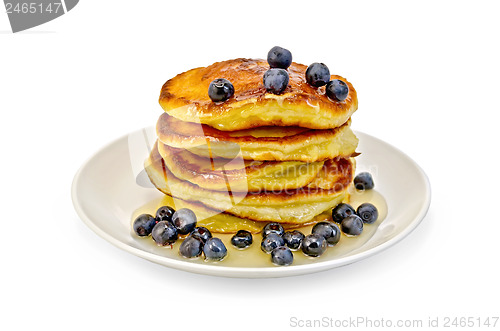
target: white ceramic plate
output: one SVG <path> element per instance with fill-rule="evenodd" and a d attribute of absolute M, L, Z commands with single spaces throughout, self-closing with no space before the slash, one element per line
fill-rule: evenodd
<path fill-rule="evenodd" d="M 192 272 L 221 276 L 254 278 L 263 277 L 279 277 L 312 273 L 348 264 L 366 258 L 395 244 L 414 230 L 424 217 L 430 205 L 430 186 L 426 175 L 418 165 L 401 151 L 378 139 L 360 132 L 355 132 L 361 141 L 357 150 L 363 153 L 357 159 L 357 172 L 368 171 L 372 173 L 377 189 L 385 198 L 388 208 L 387 216 L 372 235 L 358 247 L 341 256 L 333 255 L 319 257 L 311 263 L 279 267 L 272 266 L 258 267 L 232 267 L 219 263 L 196 263 L 172 254 L 163 254 L 164 249 L 151 244 L 145 244 L 144 238 L 137 238 L 131 231 L 131 216 L 135 209 L 162 195 L 151 186 L 143 171 L 143 162 L 155 139 L 153 127 L 131 133 L 107 145 L 90 158 L 79 170 L 75 176 L 72 188 L 72 197 L 74 206 L 78 214 L 87 225 L 100 236 L 118 247 L 143 258 L 170 267 Z"/>

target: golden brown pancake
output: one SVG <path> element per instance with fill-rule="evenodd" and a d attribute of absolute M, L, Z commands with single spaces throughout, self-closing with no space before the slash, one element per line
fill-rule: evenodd
<path fill-rule="evenodd" d="M 181 180 L 188 181 L 208 190 L 240 192 L 251 192 L 267 190 L 294 189 L 302 187 L 312 182 L 323 167 L 324 161 L 309 163 L 293 161 L 278 162 L 274 161 L 244 161 L 240 153 L 234 159 L 216 158 L 205 158 L 191 153 L 185 149 L 172 148 L 161 143 L 158 145 L 158 150 L 169 170 Z"/>
<path fill-rule="evenodd" d="M 156 130 L 159 140 L 168 146 L 187 149 L 192 153 L 205 157 L 220 157 L 232 159 L 241 152 L 241 157 L 246 160 L 267 161 L 292 161 L 315 162 L 334 158 L 339 156 L 346 158 L 354 154 L 359 141 L 350 128 L 350 121 L 335 129 L 315 130 L 298 127 L 264 127 L 230 132 L 217 130 L 207 125 L 181 121 L 165 113 L 159 117 Z"/>
<path fill-rule="evenodd" d="M 240 230 L 246 230 L 254 234 L 261 232 L 266 223 L 238 217 L 227 213 L 209 208 L 200 203 L 173 198 L 169 195 L 165 195 L 158 204 L 155 210 L 163 206 L 169 206 L 177 210 L 183 208 L 191 209 L 197 215 L 197 225 L 208 228 L 213 233 L 235 233 Z M 295 224 L 281 223 L 285 230 L 289 230 L 303 226 L 314 224 L 323 221 L 332 221 L 331 216 L 331 211 L 329 210 L 316 216 L 308 222 L 301 224 Z M 348 202 L 348 196 L 343 202 Z"/>
<path fill-rule="evenodd" d="M 296 126 L 314 129 L 332 129 L 343 125 L 357 108 L 358 103 L 355 89 L 345 78 L 335 75 L 331 75 L 331 79 L 339 79 L 345 82 L 349 88 L 349 93 L 345 101 L 337 101 L 329 99 L 325 93 L 325 86 L 317 88 L 307 84 L 305 77 L 307 66 L 293 62 L 287 70 L 289 74 L 289 85 L 282 94 L 278 95 L 267 92 L 263 85 L 263 75 L 269 68 L 267 61 L 259 59 L 249 59 L 239 58 L 215 63 L 207 67 L 196 68 L 182 73 L 167 81 L 162 87 L 159 102 L 163 109 L 172 116 L 187 122 L 203 123 L 223 131 L 230 131 L 247 129 L 264 126 Z M 233 84 L 235 91 L 234 96 L 223 102 L 212 102 L 208 95 L 208 89 L 210 82 L 218 78 L 226 78 Z"/>
<path fill-rule="evenodd" d="M 233 192 L 224 192 L 208 190 L 178 178 L 172 174 L 165 164 L 155 144 L 150 156 L 145 163 L 145 168 L 153 184 L 164 193 L 183 200 L 198 202 L 211 209 L 222 211 L 235 216 L 257 221 L 271 221 L 298 224 L 303 224 L 310 221 L 315 216 L 335 206 L 345 198 L 354 173 L 354 163 L 348 159 L 342 159 L 331 161 L 336 163 L 337 181 L 332 189 L 322 189 L 320 185 L 315 184 L 311 187 L 307 186 L 299 189 L 276 192 L 243 193 Z"/>

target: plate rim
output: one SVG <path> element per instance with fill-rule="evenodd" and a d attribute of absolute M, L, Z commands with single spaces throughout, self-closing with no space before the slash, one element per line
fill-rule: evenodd
<path fill-rule="evenodd" d="M 181 270 L 195 273 L 227 277 L 252 278 L 264 278 L 292 276 L 313 273 L 347 265 L 374 255 L 396 244 L 409 235 L 424 219 L 430 207 L 432 193 L 429 178 L 423 170 L 413 159 L 396 147 L 378 138 L 360 131 L 355 131 L 356 135 L 366 137 L 380 143 L 385 144 L 397 151 L 400 155 L 406 157 L 415 167 L 422 178 L 425 189 L 425 195 L 422 207 L 409 224 L 400 232 L 388 240 L 367 250 L 352 255 L 341 257 L 337 259 L 316 262 L 316 263 L 283 267 L 231 267 L 218 265 L 198 264 L 187 261 L 177 260 L 155 254 L 127 244 L 100 228 L 84 211 L 79 201 L 78 192 L 78 187 L 83 171 L 94 158 L 107 149 L 127 138 L 132 132 L 115 139 L 103 146 L 86 159 L 74 175 L 71 188 L 71 198 L 75 211 L 82 221 L 96 234 L 113 245 L 127 252 L 155 263 Z M 151 129 L 153 127 L 145 127 L 134 132 Z"/>

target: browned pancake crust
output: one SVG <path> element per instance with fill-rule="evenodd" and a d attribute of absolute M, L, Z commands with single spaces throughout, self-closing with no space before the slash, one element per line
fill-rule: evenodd
<path fill-rule="evenodd" d="M 156 128 L 159 139 L 163 141 L 170 140 L 165 137 L 172 136 L 175 140 L 194 139 L 201 139 L 200 141 L 242 143 L 257 143 L 261 144 L 267 142 L 276 143 L 282 145 L 287 145 L 305 141 L 314 137 L 326 137 L 334 136 L 340 129 L 350 125 L 349 121 L 339 127 L 332 129 L 315 130 L 299 127 L 286 127 L 286 132 L 284 136 L 255 137 L 249 134 L 251 130 L 246 131 L 248 134 L 243 130 L 237 132 L 233 131 L 222 131 L 207 125 L 182 121 L 164 112 L 158 119 Z M 261 128 L 265 130 L 266 126 Z"/>
<path fill-rule="evenodd" d="M 312 182 L 323 167 L 323 162 L 310 163 L 291 161 L 287 162 L 267 161 L 244 161 L 239 154 L 235 159 L 214 158 L 205 158 L 192 153 L 185 149 L 174 148 L 161 143 L 157 143 L 158 150 L 170 171 L 180 179 L 187 180 L 201 187 L 216 191 L 221 190 L 226 191 L 229 186 L 232 191 L 260 191 L 267 188 L 279 187 L 285 189 L 292 189 L 302 187 Z"/>
<path fill-rule="evenodd" d="M 287 70 L 289 74 L 289 85 L 279 97 L 267 92 L 263 85 L 263 75 L 269 68 L 267 61 L 260 59 L 251 59 L 239 58 L 215 63 L 207 67 L 195 68 L 180 74 L 169 80 L 162 87 L 159 99 L 160 104 L 164 110 L 168 112 L 177 108 L 184 107 L 181 120 L 204 123 L 210 123 L 221 130 L 229 131 L 246 129 L 263 126 L 291 126 L 295 125 L 315 129 L 326 129 L 336 127 L 344 123 L 357 108 L 357 94 L 351 83 L 341 76 L 331 74 L 331 79 L 339 79 L 347 83 L 349 90 L 347 98 L 341 102 L 329 99 L 325 93 L 325 87 L 316 88 L 306 83 L 305 74 L 307 66 L 293 62 Z M 235 109 L 243 109 L 250 104 L 255 108 L 262 107 L 271 102 L 277 101 L 283 109 L 301 106 L 305 115 L 316 115 L 321 108 L 324 120 L 312 121 L 284 115 L 270 119 L 254 118 L 250 120 L 234 121 L 225 125 L 212 121 Z M 208 89 L 210 82 L 218 78 L 224 78 L 230 80 L 234 87 L 236 93 L 229 99 L 224 102 L 212 102 L 208 95 Z"/>
<path fill-rule="evenodd" d="M 324 162 L 327 168 L 326 173 L 335 178 L 336 182 L 331 188 L 325 189 L 321 188 L 321 185 L 306 186 L 301 188 L 271 192 L 266 191 L 256 192 L 230 192 L 233 197 L 243 197 L 252 201 L 252 203 L 258 203 L 264 205 L 268 203 L 273 204 L 280 204 L 298 202 L 309 196 L 321 197 L 328 196 L 338 192 L 343 191 L 351 184 L 353 177 L 353 162 L 348 159 L 341 158 Z M 151 166 L 159 172 L 163 172 L 165 178 L 165 182 L 172 181 L 181 181 L 166 167 L 163 159 L 159 152 L 157 143 L 155 143 L 150 155 L 150 159 L 152 162 Z M 217 192 L 202 188 L 187 181 L 182 181 L 187 185 L 195 187 L 197 191 L 202 192 L 206 195 L 214 194 Z M 183 196 L 175 196 L 176 198 L 183 199 Z M 173 195 L 169 192 L 163 192 L 169 195 Z"/>
<path fill-rule="evenodd" d="M 315 130 L 299 127 L 283 127 L 279 129 L 280 134 L 276 135 L 273 127 L 259 127 L 260 132 L 270 131 L 269 136 L 262 136 L 256 137 L 251 134 L 253 129 L 236 131 L 222 131 L 207 125 L 182 121 L 164 112 L 158 119 L 156 129 L 159 140 L 166 145 L 176 148 L 188 148 L 194 153 L 198 153 L 196 148 L 210 143 L 214 152 L 221 149 L 225 151 L 234 150 L 236 146 L 242 152 L 242 156 L 245 160 L 268 161 L 295 161 L 314 162 L 334 158 L 338 156 L 348 158 L 354 153 L 357 145 L 357 139 L 350 129 L 350 119 L 340 127 L 332 129 Z M 328 148 L 307 150 L 309 146 L 323 145 L 329 143 Z M 338 146 L 333 144 L 340 139 L 345 139 Z M 254 151 L 258 147 L 264 151 Z"/>

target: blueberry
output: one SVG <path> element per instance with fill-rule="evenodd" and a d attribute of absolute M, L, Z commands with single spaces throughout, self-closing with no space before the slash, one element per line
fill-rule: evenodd
<path fill-rule="evenodd" d="M 219 261 L 225 258 L 227 254 L 227 249 L 223 242 L 218 238 L 213 237 L 207 240 L 203 247 L 203 251 L 205 256 L 205 259 L 210 260 L 214 260 Z"/>
<path fill-rule="evenodd" d="M 372 204 L 370 203 L 362 203 L 357 209 L 357 214 L 362 220 L 365 223 L 371 224 L 375 222 L 378 218 L 378 211 L 376 207 Z"/>
<path fill-rule="evenodd" d="M 370 190 L 374 188 L 374 184 L 373 179 L 370 173 L 366 172 L 362 172 L 357 175 L 354 179 L 354 184 L 356 189 L 361 190 Z"/>
<path fill-rule="evenodd" d="M 293 254 L 291 250 L 288 247 L 284 246 L 280 246 L 272 250 L 271 255 L 271 260 L 274 264 L 282 266 L 289 265 L 293 263 Z"/>
<path fill-rule="evenodd" d="M 351 206 L 349 204 L 343 203 L 339 203 L 332 211 L 332 219 L 336 222 L 341 224 L 342 220 L 348 216 L 355 214 L 355 209 Z"/>
<path fill-rule="evenodd" d="M 276 222 L 271 222 L 273 223 L 268 223 L 263 229 L 262 234 L 263 238 L 267 237 L 270 233 L 274 233 L 278 235 L 278 236 L 282 236 L 284 233 L 284 229 L 280 224 Z"/>
<path fill-rule="evenodd" d="M 232 245 L 238 248 L 245 248 L 251 245 L 253 241 L 252 235 L 249 231 L 243 230 L 239 230 L 231 239 L 231 241 Z"/>
<path fill-rule="evenodd" d="M 309 256 L 316 257 L 317 257 L 321 255 L 326 251 L 327 247 L 327 242 L 325 238 L 324 237 L 317 234 L 311 234 L 307 236 L 303 239 L 302 246 L 302 250 L 304 254 Z"/>
<path fill-rule="evenodd" d="M 261 250 L 265 252 L 266 253 L 271 253 L 272 250 L 278 247 L 284 246 L 284 242 L 283 238 L 275 233 L 271 233 L 261 241 Z"/>
<path fill-rule="evenodd" d="M 169 206 L 162 206 L 157 210 L 156 215 L 157 221 L 165 221 L 172 222 L 172 217 L 175 212 L 175 209 Z"/>
<path fill-rule="evenodd" d="M 264 86 L 268 92 L 275 94 L 281 94 L 285 90 L 288 85 L 289 80 L 289 76 L 286 70 L 278 68 L 274 68 L 267 70 L 264 74 L 263 78 L 263 82 Z"/>
<path fill-rule="evenodd" d="M 172 245 L 178 238 L 178 234 L 176 229 L 173 225 L 166 221 L 159 221 L 155 226 L 152 231 L 152 237 L 156 244 L 160 246 Z"/>
<path fill-rule="evenodd" d="M 148 214 L 143 214 L 141 215 L 140 215 L 135 219 L 133 224 L 133 228 L 135 232 L 138 236 L 148 236 L 152 231 L 157 222 L 155 218 L 152 215 Z"/>
<path fill-rule="evenodd" d="M 188 258 L 191 258 L 196 257 L 201 255 L 203 247 L 203 241 L 200 239 L 195 237 L 189 236 L 182 242 L 182 243 L 179 248 L 179 252 L 181 256 Z"/>
<path fill-rule="evenodd" d="M 231 82 L 223 78 L 219 78 L 212 81 L 209 86 L 208 93 L 209 97 L 213 102 L 217 102 L 224 101 L 230 98 L 234 93 L 234 87 Z"/>
<path fill-rule="evenodd" d="M 363 222 L 361 218 L 359 216 L 355 215 L 350 215 L 343 220 L 341 224 L 341 228 L 343 233 L 350 236 L 356 236 L 361 234 L 363 230 Z"/>
<path fill-rule="evenodd" d="M 349 89 L 346 83 L 340 80 L 336 79 L 328 82 L 326 86 L 326 94 L 330 99 L 338 101 L 343 101 L 347 98 L 349 91 Z"/>
<path fill-rule="evenodd" d="M 268 53 L 267 60 L 271 68 L 279 68 L 286 69 L 291 65 L 292 61 L 292 55 L 290 51 L 284 48 L 278 46 L 274 46 Z"/>
<path fill-rule="evenodd" d="M 339 241 L 341 236 L 341 232 L 340 229 L 337 224 L 330 222 L 320 222 L 316 224 L 315 224 L 313 228 L 312 229 L 312 233 L 320 235 L 324 237 L 329 245 L 332 246 L 336 245 Z"/>
<path fill-rule="evenodd" d="M 205 243 L 208 239 L 212 237 L 212 235 L 210 231 L 207 228 L 203 227 L 196 227 L 189 235 L 189 237 L 193 237 L 202 240 L 203 243 Z"/>
<path fill-rule="evenodd" d="M 292 230 L 294 231 L 289 231 L 287 232 L 282 236 L 286 245 L 287 246 L 291 249 L 295 250 L 299 249 L 305 236 L 304 235 L 303 233 L 297 230 Z"/>
<path fill-rule="evenodd" d="M 319 87 L 327 84 L 330 80 L 330 72 L 328 68 L 325 64 L 321 63 L 312 63 L 307 69 L 305 74 L 307 83 L 315 87 Z"/>
<path fill-rule="evenodd" d="M 183 208 L 178 210 L 173 214 L 172 219 L 172 224 L 176 227 L 179 234 L 187 234 L 194 230 L 196 226 L 197 220 L 195 213 L 189 209 Z"/>

